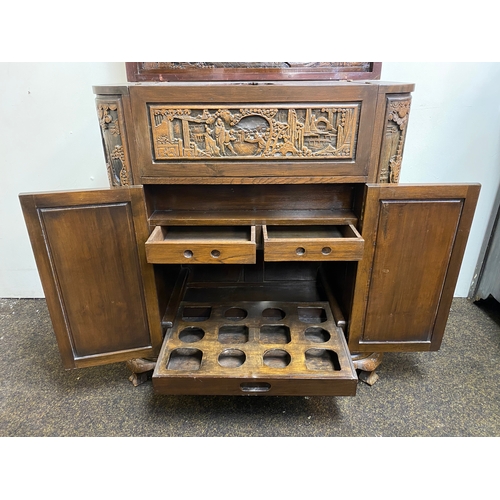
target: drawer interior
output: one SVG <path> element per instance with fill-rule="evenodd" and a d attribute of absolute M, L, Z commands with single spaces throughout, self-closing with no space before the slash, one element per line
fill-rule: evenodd
<path fill-rule="evenodd" d="M 354 238 L 358 239 L 361 237 L 353 225 L 349 224 L 343 225 L 320 225 L 308 226 L 298 225 L 290 226 L 286 225 L 266 226 L 267 238 L 272 239 L 292 240 L 305 239 L 313 240 L 316 239 L 335 239 Z"/>
<path fill-rule="evenodd" d="M 147 241 L 154 242 L 163 242 L 167 243 L 186 242 L 200 243 L 207 242 L 250 242 L 255 240 L 255 229 L 249 226 L 173 226 L 169 227 L 163 226 L 159 226 L 153 231 L 154 235 Z"/>

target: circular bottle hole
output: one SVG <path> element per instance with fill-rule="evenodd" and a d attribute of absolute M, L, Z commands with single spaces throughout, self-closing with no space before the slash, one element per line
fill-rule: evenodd
<path fill-rule="evenodd" d="M 285 312 L 282 310 L 278 308 L 266 308 L 262 313 L 262 317 L 266 318 L 266 320 L 273 321 L 279 321 L 285 318 Z"/>
<path fill-rule="evenodd" d="M 333 250 L 329 247 L 323 247 L 322 250 L 322 254 L 325 255 L 329 255 L 332 251 Z"/>
<path fill-rule="evenodd" d="M 211 255 L 213 258 L 217 258 L 220 257 L 220 251 L 215 249 L 211 251 Z"/>
<path fill-rule="evenodd" d="M 300 256 L 305 255 L 306 249 L 302 247 L 298 247 L 296 250 L 296 254 Z"/>
<path fill-rule="evenodd" d="M 200 341 L 204 337 L 205 333 L 203 329 L 195 327 L 189 327 L 182 330 L 179 334 L 179 339 L 183 342 L 188 343 L 192 343 Z"/>
<path fill-rule="evenodd" d="M 244 352 L 238 349 L 228 349 L 221 352 L 218 358 L 218 361 L 221 366 L 229 368 L 236 368 L 244 364 L 246 360 L 246 356 Z"/>
<path fill-rule="evenodd" d="M 184 253 L 184 257 L 188 258 L 192 258 L 193 256 L 193 252 L 190 250 L 185 250 Z"/>
<path fill-rule="evenodd" d="M 305 330 L 305 336 L 307 340 L 317 343 L 321 343 L 329 341 L 331 337 L 330 333 L 326 330 L 322 328 L 318 327 L 311 327 Z"/>
<path fill-rule="evenodd" d="M 280 349 L 274 349 L 266 352 L 263 357 L 263 361 L 266 366 L 273 368 L 284 368 L 290 364 L 291 360 L 291 356 L 287 351 Z"/>
<path fill-rule="evenodd" d="M 226 310 L 224 314 L 225 317 L 230 320 L 235 321 L 239 321 L 247 317 L 247 311 L 241 308 L 231 308 L 227 310 Z"/>

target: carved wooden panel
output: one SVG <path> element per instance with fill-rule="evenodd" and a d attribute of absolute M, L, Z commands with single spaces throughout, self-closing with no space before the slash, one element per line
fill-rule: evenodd
<path fill-rule="evenodd" d="M 399 182 L 404 147 L 411 103 L 411 95 L 392 95 L 387 97 L 386 116 L 385 123 L 384 136 L 382 141 L 381 152 L 379 167 L 379 182 L 384 183 L 395 183 Z"/>
<path fill-rule="evenodd" d="M 341 159 L 346 160 L 355 158 L 356 144 L 360 113 L 360 103 L 349 104 L 344 103 L 336 105 L 322 105 L 302 107 L 254 106 L 250 107 L 224 108 L 206 105 L 186 108 L 158 105 L 150 105 L 150 121 L 155 160 L 192 160 L 212 158 L 223 159 L 243 159 L 262 158 L 268 159 L 293 158 Z"/>
<path fill-rule="evenodd" d="M 125 124 L 124 124 L 122 103 L 120 97 L 106 96 L 106 97 L 96 97 L 96 103 L 107 169 L 110 187 L 129 186 L 131 183 L 131 174 L 130 163 L 125 134 Z"/>
<path fill-rule="evenodd" d="M 200 81 L 229 80 L 344 80 L 380 79 L 382 63 L 378 62 L 128 62 L 126 65 L 128 82 L 149 81 L 181 81 L 196 80 Z"/>

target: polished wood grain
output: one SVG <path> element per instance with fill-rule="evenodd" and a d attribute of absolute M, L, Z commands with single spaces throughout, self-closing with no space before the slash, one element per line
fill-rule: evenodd
<path fill-rule="evenodd" d="M 145 260 L 144 241 L 148 234 L 143 196 L 140 188 L 117 190 L 35 194 L 20 195 L 20 198 L 46 298 L 65 368 L 87 366 L 158 354 L 162 336 L 153 269 Z"/>
<path fill-rule="evenodd" d="M 352 351 L 400 351 L 437 350 L 440 346 L 479 191 L 479 185 L 409 185 L 401 186 L 368 185 L 361 232 L 366 240 L 365 255 L 358 268 L 349 334 L 349 346 Z"/>
<path fill-rule="evenodd" d="M 215 185 L 229 185 L 233 186 L 238 185 L 301 185 L 312 184 L 316 185 L 327 184 L 361 183 L 366 182 L 366 176 L 341 175 L 337 174 L 333 176 L 329 175 L 321 176 L 304 176 L 290 177 L 285 174 L 276 177 L 264 176 L 254 176 L 240 177 L 236 176 L 226 177 L 187 177 L 177 176 L 162 177 L 142 176 L 141 181 L 143 185 L 159 185 L 163 184 L 176 185 L 188 185 L 192 184 Z"/>

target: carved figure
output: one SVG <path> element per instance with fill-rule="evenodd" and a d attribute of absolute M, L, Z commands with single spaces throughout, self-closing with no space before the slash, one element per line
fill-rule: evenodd
<path fill-rule="evenodd" d="M 211 134 L 211 130 L 206 124 L 205 127 L 205 132 L 204 137 L 205 141 L 206 151 L 212 155 L 219 155 L 220 151 L 219 147 L 217 146 L 216 141 L 212 138 Z"/>
<path fill-rule="evenodd" d="M 215 135 L 216 141 L 219 147 L 222 154 L 225 154 L 225 148 L 227 147 L 232 153 L 236 154 L 232 145 L 231 142 L 235 140 L 235 139 L 225 127 L 224 124 L 220 118 L 218 118 L 215 125 Z"/>

